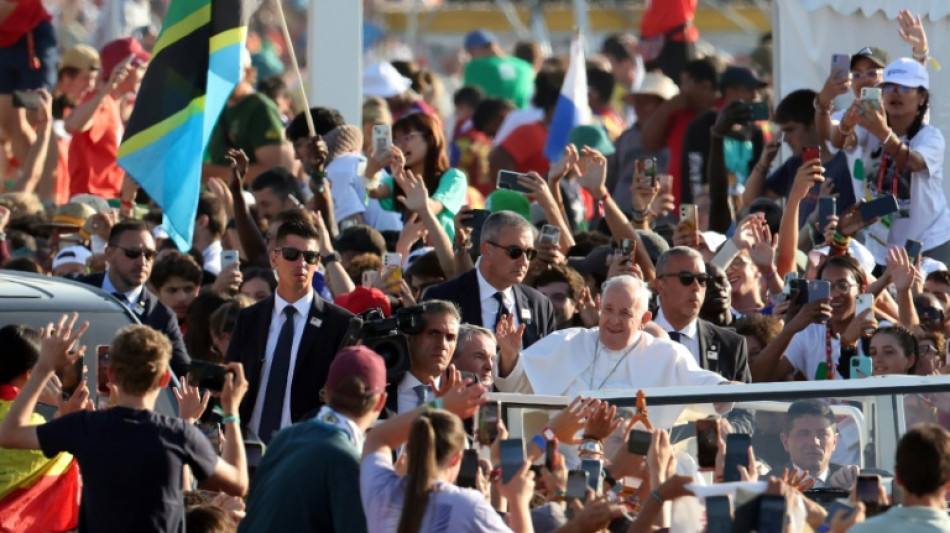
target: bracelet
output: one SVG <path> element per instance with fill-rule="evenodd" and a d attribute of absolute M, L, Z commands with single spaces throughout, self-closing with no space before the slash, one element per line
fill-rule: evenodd
<path fill-rule="evenodd" d="M 929 57 L 929 48 L 919 53 L 913 50 L 912 51 L 912 55 L 914 59 L 921 62 L 926 61 Z"/>
<path fill-rule="evenodd" d="M 851 136 L 854 132 L 854 128 L 853 127 L 849 129 L 844 127 L 839 123 L 838 128 L 839 131 L 842 136 L 847 137 Z"/>
<path fill-rule="evenodd" d="M 553 494 L 551 498 L 551 501 L 553 501 L 557 502 L 566 500 L 566 496 L 567 496 L 566 492 L 562 490 L 556 490 Z"/>
<path fill-rule="evenodd" d="M 237 415 L 230 414 L 226 414 L 226 415 L 222 417 L 222 423 L 225 424 L 231 422 L 233 422 L 239 425 L 240 425 L 241 420 L 240 419 Z"/>
<path fill-rule="evenodd" d="M 773 266 L 769 273 L 765 274 L 765 276 L 763 276 L 767 279 L 771 279 L 777 275 L 777 271 Z"/>
<path fill-rule="evenodd" d="M 649 495 L 654 499 L 661 504 L 661 505 L 665 503 L 665 501 L 662 496 L 658 493 L 659 492 L 655 489 L 651 491 Z"/>
<path fill-rule="evenodd" d="M 440 409 L 440 410 L 444 408 L 444 403 L 442 398 L 435 398 L 434 400 L 425 404 L 428 409 Z"/>
<path fill-rule="evenodd" d="M 813 107 L 816 112 L 826 115 L 830 115 L 835 106 L 833 101 L 826 105 L 821 105 L 819 101 L 819 95 L 816 94 L 813 100 Z"/>

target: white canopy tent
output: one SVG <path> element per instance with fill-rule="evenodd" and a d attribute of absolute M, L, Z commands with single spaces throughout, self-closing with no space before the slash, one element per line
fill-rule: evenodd
<path fill-rule="evenodd" d="M 945 68 L 939 72 L 930 65 L 931 123 L 942 131 L 948 141 L 945 155 L 943 189 L 950 197 L 950 176 L 947 172 L 950 155 L 950 1 L 944 0 L 775 0 L 773 6 L 773 29 L 775 97 L 777 101 L 794 90 L 805 88 L 820 90 L 829 73 L 832 53 L 852 54 L 866 46 L 877 46 L 886 50 L 892 59 L 912 56 L 911 48 L 898 35 L 897 15 L 902 8 L 922 15 L 931 53 Z"/>

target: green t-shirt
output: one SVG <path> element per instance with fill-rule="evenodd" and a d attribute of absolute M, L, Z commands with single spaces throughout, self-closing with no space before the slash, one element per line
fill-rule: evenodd
<path fill-rule="evenodd" d="M 450 240 L 454 239 L 454 218 L 464 203 L 467 191 L 468 183 L 465 174 L 457 169 L 451 167 L 441 177 L 436 191 L 430 194 L 430 198 L 439 201 L 444 207 L 437 217 L 447 234 Z M 380 205 L 385 209 L 391 211 L 397 211 L 396 199 L 391 195 L 389 198 L 380 199 Z M 387 185 L 391 190 L 395 190 L 394 180 L 390 174 L 380 180 L 381 185 Z"/>
<path fill-rule="evenodd" d="M 206 152 L 206 161 L 218 165 L 228 165 L 225 155 L 230 148 L 239 148 L 246 153 L 251 163 L 256 163 L 255 150 L 261 146 L 280 144 L 283 140 L 283 126 L 277 106 L 271 99 L 260 93 L 254 93 L 245 97 L 233 106 L 224 108 L 212 132 Z"/>
<path fill-rule="evenodd" d="M 535 74 L 533 68 L 528 62 L 516 57 L 484 57 L 471 60 L 465 67 L 464 76 L 464 86 L 478 86 L 485 92 L 486 96 L 507 99 L 519 108 L 526 108 L 529 104 L 534 91 L 534 82 Z"/>

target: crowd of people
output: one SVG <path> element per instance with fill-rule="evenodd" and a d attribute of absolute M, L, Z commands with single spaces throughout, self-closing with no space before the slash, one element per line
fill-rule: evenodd
<path fill-rule="evenodd" d="M 828 400 L 798 400 L 783 413 L 755 412 L 722 402 L 692 408 L 694 426 L 713 424 L 714 465 L 685 451 L 677 406 L 628 409 L 582 396 L 590 391 L 668 387 L 740 387 L 744 384 L 950 373 L 950 215 L 943 186 L 944 138 L 930 122 L 930 50 L 921 17 L 902 10 L 896 28 L 910 49 L 889 52 L 873 46 L 833 59 L 823 87 L 796 90 L 773 102 L 767 37 L 746 63 L 697 54 L 691 2 L 653 2 L 641 35 L 611 34 L 585 64 L 591 122 L 574 127 L 558 159 L 544 153 L 569 64 L 527 41 L 508 52 L 490 31 L 471 31 L 461 44 L 465 65 L 443 77 L 410 61 L 377 62 L 364 68 L 362 124 L 347 124 L 339 111 L 321 105 L 296 113 L 282 78 L 261 79 L 250 52 L 242 56 L 243 75 L 216 124 L 205 154 L 191 249 L 179 249 L 162 224 L 162 211 L 117 163 L 118 147 L 155 41 L 136 34 L 94 46 L 57 44 L 51 18 L 38 0 L 0 5 L 0 131 L 5 152 L 0 210 L 0 268 L 71 279 L 100 290 L 133 313 L 140 323 L 115 332 L 103 386 L 67 386 L 57 375 L 84 356 L 83 334 L 94 316 L 60 316 L 37 329 L 14 323 L 0 328 L 0 531 L 379 531 L 641 532 L 671 527 L 671 510 L 705 483 L 768 481 L 764 495 L 725 514 L 737 524 L 755 508 L 760 531 L 885 531 L 950 531 L 944 491 L 950 475 L 950 399 L 940 393 L 907 395 L 903 404 L 908 429 L 897 444 L 894 475 L 900 505 L 882 486 L 871 503 L 859 493 L 862 458 L 852 421 L 834 414 Z M 571 403 L 548 418 L 540 432 L 511 440 L 489 392 L 568 397 Z M 704 512 L 683 514 L 687 531 L 725 531 L 709 497 Z M 852 494 L 846 510 L 815 501 L 816 487 Z M 75 476 L 52 503 L 36 495 L 52 489 L 37 478 Z M 744 438 L 755 444 L 739 466 L 726 458 L 727 446 Z M 157 400 L 172 388 L 180 416 L 156 412 Z M 769 505 L 779 501 L 779 529 L 767 529 Z M 57 408 L 49 421 L 34 412 L 40 402 Z M 587 472 L 580 494 L 570 484 L 576 472 Z M 783 140 L 792 156 L 777 162 Z M 217 384 L 200 378 L 217 368 Z"/>

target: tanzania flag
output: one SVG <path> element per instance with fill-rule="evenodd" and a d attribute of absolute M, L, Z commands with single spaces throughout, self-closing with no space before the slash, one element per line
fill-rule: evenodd
<path fill-rule="evenodd" d="M 80 486 L 78 465 L 72 455 L 61 453 L 50 459 L 38 450 L 19 450 L 0 448 L 0 533 L 62 532 L 78 527 Z M 16 394 L 12 387 L 1 386 L 0 391 L 0 422 L 5 417 Z M 37 425 L 46 422 L 41 416 L 34 413 L 30 422 Z"/>
<path fill-rule="evenodd" d="M 118 162 L 163 210 L 165 227 L 180 249 L 190 250 L 198 201 L 203 153 L 217 119 L 234 87 L 242 79 L 241 54 L 245 42 L 248 20 L 262 0 L 172 0 L 140 89 L 119 150 Z"/>

